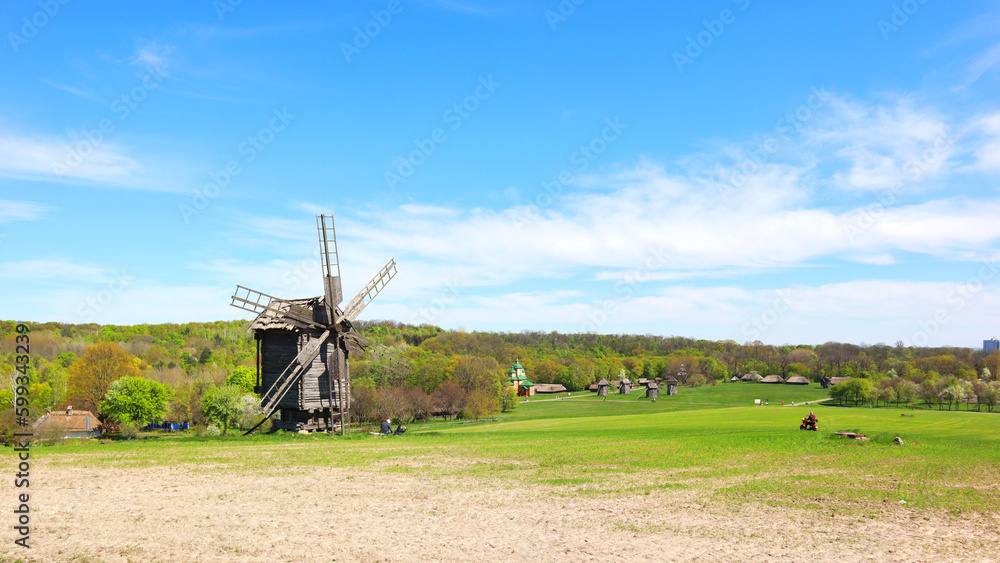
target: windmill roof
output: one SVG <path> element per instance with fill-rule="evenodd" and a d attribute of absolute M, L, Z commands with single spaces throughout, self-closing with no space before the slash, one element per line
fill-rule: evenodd
<path fill-rule="evenodd" d="M 253 321 L 249 327 L 252 330 L 294 330 L 296 326 L 279 317 L 274 313 L 268 310 L 266 310 Z M 288 304 L 293 304 L 308 308 L 313 309 L 323 303 L 324 299 L 321 296 L 309 298 L 283 300 L 275 304 L 276 308 L 283 311 L 288 309 Z"/>
<path fill-rule="evenodd" d="M 606 379 L 602 378 L 597 384 L 599 386 L 605 386 L 609 385 L 609 383 Z"/>

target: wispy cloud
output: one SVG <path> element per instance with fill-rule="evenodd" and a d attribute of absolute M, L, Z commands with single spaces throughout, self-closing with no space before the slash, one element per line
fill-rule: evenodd
<path fill-rule="evenodd" d="M 49 207 L 37 203 L 22 201 L 0 200 L 0 224 L 16 221 L 30 221 L 40 219 L 49 211 Z"/>
<path fill-rule="evenodd" d="M 71 86 L 43 78 L 39 80 L 49 86 L 68 93 L 86 100 L 101 103 L 105 103 L 106 101 L 96 94 L 88 90 Z"/>

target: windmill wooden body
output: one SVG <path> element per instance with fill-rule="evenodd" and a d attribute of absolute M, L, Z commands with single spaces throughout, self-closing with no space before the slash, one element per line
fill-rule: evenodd
<path fill-rule="evenodd" d="M 355 331 L 352 322 L 397 273 L 395 262 L 392 258 L 351 301 L 341 308 L 342 294 L 338 253 L 332 216 L 319 215 L 317 222 L 323 278 L 324 295 L 305 299 L 281 299 L 238 285 L 230 305 L 258 314 L 248 329 L 253 330 L 257 344 L 257 392 L 261 394 L 260 404 L 267 419 L 280 409 L 280 417 L 274 420 L 274 427 L 291 430 L 344 430 L 349 417 L 350 399 L 349 356 L 363 355 L 393 371 L 406 371 L 409 362 L 383 346 L 369 340 Z"/>

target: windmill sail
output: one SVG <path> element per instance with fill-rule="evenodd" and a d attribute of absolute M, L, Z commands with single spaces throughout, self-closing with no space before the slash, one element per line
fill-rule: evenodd
<path fill-rule="evenodd" d="M 333 318 L 333 311 L 343 300 L 338 250 L 333 216 L 320 215 L 316 216 L 321 261 L 323 272 L 324 293 L 327 305 L 330 311 L 330 318 Z"/>
<path fill-rule="evenodd" d="M 338 323 L 345 319 L 353 322 L 364 308 L 378 295 L 385 286 L 397 273 L 396 266 L 393 258 L 385 265 L 366 285 L 347 305 L 344 309 L 342 314 L 338 315 L 336 319 Z"/>
<path fill-rule="evenodd" d="M 261 316 L 267 313 L 286 320 L 293 324 L 302 328 L 325 328 L 313 321 L 313 317 L 310 310 L 290 302 L 238 285 L 232 297 L 231 306 L 245 310 Z"/>

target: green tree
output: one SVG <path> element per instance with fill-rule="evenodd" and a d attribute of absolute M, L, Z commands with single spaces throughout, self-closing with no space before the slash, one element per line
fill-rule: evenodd
<path fill-rule="evenodd" d="M 245 366 L 238 366 L 226 377 L 226 385 L 239 387 L 245 394 L 256 396 L 254 389 L 256 381 L 256 376 L 254 370 Z"/>
<path fill-rule="evenodd" d="M 122 377 L 111 385 L 101 405 L 101 411 L 113 420 L 123 424 L 133 424 L 140 425 L 160 420 L 168 411 L 168 403 L 172 397 L 173 392 L 168 386 L 142 377 Z"/>
<path fill-rule="evenodd" d="M 225 436 L 229 427 L 238 422 L 244 411 L 242 401 L 243 392 L 241 388 L 229 385 L 222 387 L 212 387 L 205 392 L 201 403 L 202 409 L 208 421 L 221 427 Z"/>
<path fill-rule="evenodd" d="M 500 408 L 501 412 L 509 412 L 516 409 L 519 405 L 519 399 L 517 395 L 517 390 L 515 386 L 505 386 L 500 398 Z"/>

